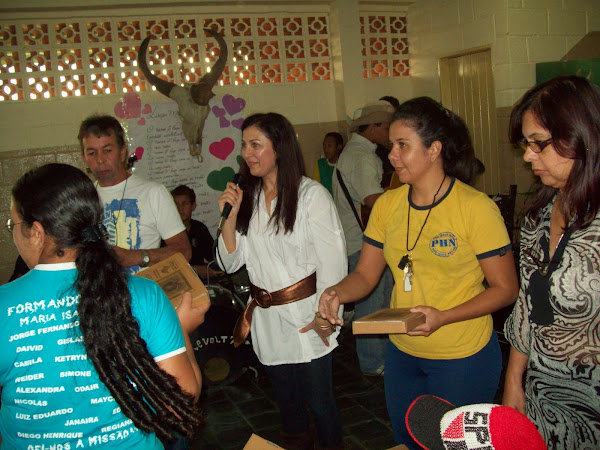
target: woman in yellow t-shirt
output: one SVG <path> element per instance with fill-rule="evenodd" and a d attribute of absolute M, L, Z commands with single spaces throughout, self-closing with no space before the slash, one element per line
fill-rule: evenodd
<path fill-rule="evenodd" d="M 431 394 L 446 399 L 457 406 L 492 402 L 497 389 L 501 370 L 501 355 L 490 313 L 514 302 L 518 288 L 510 241 L 499 210 L 489 197 L 468 185 L 476 169 L 476 160 L 468 130 L 463 120 L 431 98 L 421 97 L 405 102 L 396 112 L 390 127 L 390 140 L 393 145 L 389 158 L 403 187 L 385 192 L 376 202 L 364 235 L 361 256 L 356 270 L 337 284 L 326 290 L 320 299 L 319 312 L 333 324 L 342 323 L 336 313 L 339 304 L 353 302 L 365 296 L 377 283 L 386 265 L 391 268 L 396 283 L 390 304 L 394 308 L 408 307 L 425 315 L 426 321 L 407 334 L 392 334 L 386 351 L 385 374 L 386 402 L 396 442 L 409 445 L 413 442 L 405 427 L 404 418 L 410 404 L 418 395 Z M 487 289 L 482 285 L 485 277 Z"/>

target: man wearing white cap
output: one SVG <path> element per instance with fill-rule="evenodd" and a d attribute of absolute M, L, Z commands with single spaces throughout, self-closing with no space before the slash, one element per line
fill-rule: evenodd
<path fill-rule="evenodd" d="M 352 135 L 340 156 L 336 165 L 336 171 L 341 175 L 342 183 L 340 183 L 337 172 L 333 177 L 332 186 L 334 199 L 345 234 L 349 268 L 349 273 L 355 269 L 359 259 L 362 246 L 363 232 L 364 227 L 360 219 L 361 204 L 371 208 L 383 191 L 380 184 L 382 177 L 382 163 L 376 153 L 377 144 L 387 146 L 389 142 L 389 126 L 392 118 L 393 108 L 388 102 L 382 101 L 359 109 L 355 113 L 350 128 Z M 356 338 L 357 352 L 361 370 L 366 375 L 382 375 L 384 368 L 386 337 L 378 335 L 367 335 Z M 390 270 L 386 269 L 378 285 L 370 295 L 356 304 L 353 317 L 359 318 L 380 309 L 389 307 L 390 297 L 393 282 Z"/>

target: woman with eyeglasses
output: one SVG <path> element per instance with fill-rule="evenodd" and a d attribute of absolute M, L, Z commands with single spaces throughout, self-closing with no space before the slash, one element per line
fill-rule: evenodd
<path fill-rule="evenodd" d="M 425 315 L 425 322 L 406 334 L 391 334 L 386 350 L 384 381 L 387 407 L 396 442 L 414 448 L 414 443 L 405 426 L 405 416 L 411 402 L 420 395 L 429 394 L 444 398 L 456 405 L 492 402 L 498 387 L 502 368 L 500 349 L 490 313 L 514 302 L 519 290 L 509 236 L 498 208 L 490 198 L 469 185 L 478 168 L 469 132 L 462 119 L 429 97 L 419 97 L 401 104 L 394 114 L 389 131 L 392 148 L 388 157 L 403 186 L 385 193 L 377 200 L 365 231 L 360 259 L 356 269 L 339 283 L 325 290 L 320 299 L 319 313 L 333 323 L 341 323 L 336 314 L 338 304 L 359 300 L 376 285 L 387 264 L 392 271 L 395 281 L 391 304 L 395 308 L 410 308 Z"/>
<path fill-rule="evenodd" d="M 506 375 L 503 403 L 525 413 L 537 426 L 550 448 L 583 449 L 600 449 L 600 91 L 586 79 L 576 76 L 562 76 L 539 85 L 527 92 L 512 112 L 510 120 L 510 140 L 524 151 L 523 159 L 530 164 L 541 185 L 534 198 L 521 230 L 521 286 L 518 300 L 511 315 L 505 324 L 505 333 L 512 346 Z"/>
<path fill-rule="evenodd" d="M 2 390 L 2 403 L 0 409 L 1 448 L 85 448 L 102 444 L 102 448 L 163 449 L 160 439 L 167 441 L 176 436 L 192 436 L 202 423 L 202 414 L 196 403 L 200 393 L 201 378 L 187 334 L 203 322 L 207 307 L 191 308 L 191 296 L 187 295 L 176 312 L 158 284 L 143 278 L 126 276 L 106 240 L 106 230 L 102 224 L 103 213 L 96 190 L 90 179 L 80 169 L 64 164 L 49 164 L 24 174 L 13 187 L 10 217 L 6 225 L 20 254 L 31 269 L 26 275 L 0 287 L 0 318 L 1 322 L 0 383 Z"/>

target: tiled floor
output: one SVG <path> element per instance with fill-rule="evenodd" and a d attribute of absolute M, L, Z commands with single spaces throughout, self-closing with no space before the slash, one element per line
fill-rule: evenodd
<path fill-rule="evenodd" d="M 256 369 L 249 369 L 229 385 L 204 385 L 201 403 L 208 417 L 199 438 L 192 443 L 190 449 L 220 449 L 235 450 L 242 449 L 253 432 L 275 443 L 280 442 L 280 425 L 278 411 L 274 401 L 269 383 L 259 364 L 254 361 L 254 354 L 247 348 L 252 361 L 250 365 Z M 384 392 L 383 377 L 364 377 L 360 371 L 355 350 L 355 340 L 350 327 L 344 327 L 339 339 L 340 345 L 333 353 L 333 368 L 334 390 L 343 423 L 345 449 L 349 450 L 360 449 L 378 450 L 393 447 L 394 443 L 390 424 L 387 415 Z M 494 314 L 495 328 L 500 332 L 504 320 L 510 311 L 509 307 Z M 503 357 L 503 366 L 506 367 L 509 346 L 499 334 Z M 495 401 L 501 403 L 503 380 L 503 374 Z M 213 313 L 217 313 L 217 308 L 212 307 Z"/>
<path fill-rule="evenodd" d="M 256 372 L 249 370 L 233 383 L 226 386 L 209 386 L 205 387 L 201 400 L 207 419 L 200 436 L 189 448 L 195 449 L 242 449 L 252 433 L 276 443 L 280 441 L 280 425 L 278 411 L 273 399 L 269 383 L 263 372 L 259 368 Z M 354 337 L 349 328 L 344 328 L 340 336 L 340 345 L 333 353 L 334 389 L 344 428 L 344 444 L 346 449 L 386 449 L 394 446 L 391 428 L 387 415 L 384 396 L 383 377 L 364 377 L 360 372 L 356 355 Z"/>

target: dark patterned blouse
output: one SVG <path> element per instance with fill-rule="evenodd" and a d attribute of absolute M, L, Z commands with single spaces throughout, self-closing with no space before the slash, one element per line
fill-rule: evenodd
<path fill-rule="evenodd" d="M 552 202 L 541 210 L 537 221 L 526 219 L 521 231 L 521 289 L 513 311 L 505 325 L 505 336 L 516 350 L 529 355 L 525 386 L 527 415 L 536 425 L 547 442 L 549 449 L 600 449 L 600 213 L 590 226 L 571 235 L 564 234 L 551 260 L 549 254 L 550 214 L 553 206 Z"/>

